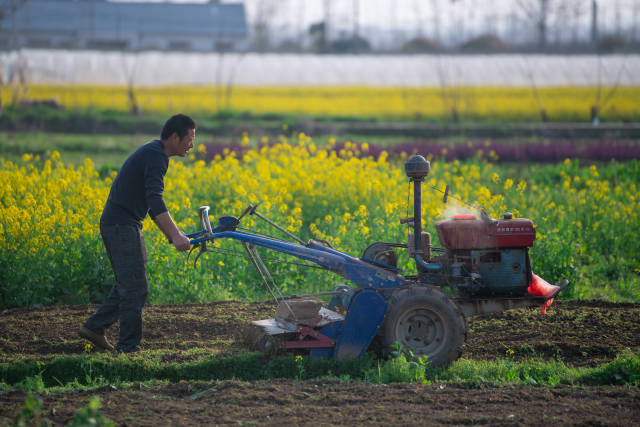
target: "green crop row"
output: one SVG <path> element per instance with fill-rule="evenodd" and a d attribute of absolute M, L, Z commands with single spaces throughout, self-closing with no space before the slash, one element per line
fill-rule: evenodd
<path fill-rule="evenodd" d="M 486 87 L 458 86 L 449 88 L 429 87 L 360 87 L 330 86 L 302 87 L 273 86 L 257 87 L 235 87 L 232 91 L 212 86 L 181 86 L 129 88 L 124 86 L 30 85 L 26 94 L 21 96 L 20 87 L 3 87 L 2 99 L 6 103 L 17 105 L 21 103 L 55 105 L 72 109 L 95 109 L 137 113 L 141 111 L 156 113 L 175 111 L 205 114 L 224 113 L 231 116 L 247 113 L 258 115 L 301 115 L 319 117 L 341 117 L 346 120 L 357 120 L 363 117 L 380 117 L 406 120 L 503 122 L 508 121 L 573 121 L 590 122 L 597 111 L 600 120 L 634 122 L 638 117 L 638 87 L 613 87 L 583 86 L 549 87 L 533 90 L 527 87 Z M 135 91 L 135 101 L 130 96 L 131 90 Z"/>
<path fill-rule="evenodd" d="M 514 384 L 541 386 L 554 386 L 558 384 L 605 385 L 627 385 L 640 386 L 640 354 L 628 352 L 618 356 L 611 362 L 595 367 L 571 367 L 558 360 L 545 361 L 537 359 L 514 361 L 509 359 L 480 361 L 461 359 L 446 367 L 433 367 L 426 361 L 413 362 L 401 353 L 388 360 L 379 360 L 368 354 L 358 359 L 338 362 L 332 359 L 314 359 L 307 357 L 291 355 L 265 358 L 265 353 L 250 353 L 202 360 L 197 362 L 179 364 L 173 363 L 164 364 L 150 358 L 103 355 L 60 356 L 46 363 L 32 360 L 0 364 L 0 383 L 3 388 L 39 392 L 55 387 L 70 388 L 160 380 L 173 382 L 186 381 L 235 380 L 251 381 L 285 378 L 302 380 L 329 377 L 373 383 L 412 382 L 427 384 L 435 382 L 447 382 L 475 386 L 485 384 L 499 385 Z"/>

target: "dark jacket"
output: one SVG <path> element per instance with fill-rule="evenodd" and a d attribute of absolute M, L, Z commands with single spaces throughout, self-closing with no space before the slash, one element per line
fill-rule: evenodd
<path fill-rule="evenodd" d="M 163 144 L 160 140 L 153 140 L 136 149 L 124 162 L 112 184 L 108 198 L 100 220 L 102 225 L 134 225 L 141 229 L 143 220 L 148 212 L 152 218 L 168 210 L 163 200 L 164 178 L 168 168 L 169 159 L 165 152 Z"/>

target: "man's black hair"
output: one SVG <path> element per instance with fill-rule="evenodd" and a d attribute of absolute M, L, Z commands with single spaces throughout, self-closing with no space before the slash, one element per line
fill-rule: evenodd
<path fill-rule="evenodd" d="M 161 134 L 161 139 L 167 139 L 175 132 L 181 140 L 191 129 L 196 129 L 196 125 L 193 119 L 186 115 L 182 114 L 176 114 L 167 120 L 163 127 Z"/>

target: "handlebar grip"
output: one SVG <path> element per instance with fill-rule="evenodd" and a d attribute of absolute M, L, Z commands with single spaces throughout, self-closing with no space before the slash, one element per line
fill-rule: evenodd
<path fill-rule="evenodd" d="M 253 205 L 249 205 L 241 214 L 238 218 L 237 217 L 238 222 L 255 207 L 251 206 Z"/>
<path fill-rule="evenodd" d="M 413 222 L 414 221 L 414 217 L 412 216 L 413 217 L 409 217 L 401 219 L 400 220 L 400 224 L 404 224 L 409 222 Z"/>
<path fill-rule="evenodd" d="M 204 230 L 211 234 L 212 233 L 212 229 L 209 218 L 209 213 L 210 207 L 208 206 L 201 206 L 199 209 L 200 222 Z"/>
<path fill-rule="evenodd" d="M 246 215 L 246 214 L 250 212 L 253 207 L 252 205 L 249 205 L 242 213 L 240 217 L 242 217 Z"/>

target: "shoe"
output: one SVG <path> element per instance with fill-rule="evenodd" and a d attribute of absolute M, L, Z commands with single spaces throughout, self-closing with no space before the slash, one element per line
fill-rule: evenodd
<path fill-rule="evenodd" d="M 99 349 L 103 350 L 114 351 L 114 347 L 109 343 L 104 335 L 101 335 L 83 326 L 78 331 L 79 336 L 90 341 L 93 344 Z"/>

